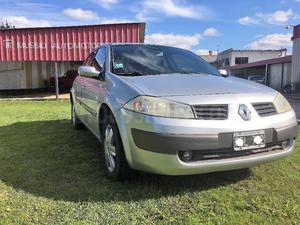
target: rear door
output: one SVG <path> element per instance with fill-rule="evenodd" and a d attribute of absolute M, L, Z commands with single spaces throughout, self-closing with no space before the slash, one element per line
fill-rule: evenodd
<path fill-rule="evenodd" d="M 77 76 L 79 77 L 74 81 L 73 85 L 74 91 L 74 102 L 77 116 L 81 119 L 83 117 L 81 116 L 83 112 L 82 113 L 81 98 L 81 91 L 82 81 L 82 77 Z"/>
<path fill-rule="evenodd" d="M 82 122 L 86 123 L 88 119 L 88 114 L 83 100 L 83 91 L 85 88 L 87 84 L 88 80 L 87 79 L 89 78 L 82 76 L 78 75 L 78 76 L 73 86 L 74 86 L 76 98 L 75 99 L 77 107 L 76 109 L 77 115 Z M 90 66 L 92 63 L 95 56 L 95 52 L 92 52 L 86 59 L 83 64 L 83 65 L 88 66 Z"/>

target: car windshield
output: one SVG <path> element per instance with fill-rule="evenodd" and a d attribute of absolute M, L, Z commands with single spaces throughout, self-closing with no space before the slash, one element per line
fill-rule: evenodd
<path fill-rule="evenodd" d="M 111 71 L 116 74 L 126 76 L 140 76 L 147 75 L 170 74 L 175 73 L 186 74 L 190 74 L 219 75 L 218 70 L 209 64 L 199 56 L 187 50 L 172 47 L 148 45 L 113 45 L 111 48 L 112 57 L 111 64 Z"/>

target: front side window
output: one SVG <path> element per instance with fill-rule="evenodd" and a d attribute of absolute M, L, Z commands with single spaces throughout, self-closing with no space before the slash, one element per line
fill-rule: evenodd
<path fill-rule="evenodd" d="M 86 59 L 84 63 L 84 65 L 93 67 L 98 71 L 102 71 L 104 66 L 105 60 L 105 49 L 106 48 L 102 47 L 98 50 L 96 50 L 91 53 L 90 54 Z"/>
<path fill-rule="evenodd" d="M 112 57 L 111 64 L 111 68 L 112 72 L 119 75 L 130 76 L 150 75 L 167 74 L 177 73 L 182 74 L 186 74 L 190 73 L 219 75 L 217 69 L 212 66 L 195 54 L 187 50 L 176 48 L 163 46 L 141 45 L 115 45 L 111 47 L 111 53 Z"/>
<path fill-rule="evenodd" d="M 105 47 L 101 47 L 98 51 L 95 58 L 94 62 L 95 66 L 94 64 L 95 68 L 99 71 L 102 71 L 104 67 L 105 63 L 106 49 Z"/>
<path fill-rule="evenodd" d="M 84 62 L 84 65 L 87 66 L 91 66 L 95 57 L 95 52 L 91 52 L 93 53 L 90 53 Z"/>

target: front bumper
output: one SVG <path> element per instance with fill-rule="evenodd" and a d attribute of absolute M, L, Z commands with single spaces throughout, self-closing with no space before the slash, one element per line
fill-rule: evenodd
<path fill-rule="evenodd" d="M 263 123 L 261 118 L 255 118 L 251 121 L 232 120 L 214 121 L 193 120 L 162 118 L 143 115 L 123 109 L 121 109 L 117 118 L 120 131 L 124 146 L 126 157 L 131 167 L 135 169 L 159 174 L 172 175 L 180 175 L 195 174 L 251 167 L 255 165 L 272 161 L 285 157 L 293 151 L 297 130 L 297 126 L 294 112 L 285 113 L 263 118 Z M 258 153 L 240 155 L 228 157 L 228 153 L 234 152 L 233 149 L 232 139 L 233 132 L 237 132 L 255 130 L 261 130 L 265 130 L 265 136 L 267 147 Z M 211 159 L 204 159 L 188 162 L 184 162 L 180 157 L 180 151 L 193 151 L 200 154 L 210 152 L 227 152 L 227 157 L 222 157 Z M 289 141 L 285 147 L 281 147 L 282 141 Z"/>

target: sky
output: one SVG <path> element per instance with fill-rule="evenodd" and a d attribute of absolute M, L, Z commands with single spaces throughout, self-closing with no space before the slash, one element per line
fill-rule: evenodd
<path fill-rule="evenodd" d="M 36 27 L 94 24 L 133 22 L 146 22 L 145 42 L 150 43 L 174 46 L 188 49 L 200 54 L 207 54 L 208 50 L 216 52 L 230 48 L 239 49 L 274 49 L 287 48 L 291 52 L 292 25 L 300 24 L 300 0 L 228 0 L 224 1 L 216 0 L 77 0 L 67 1 L 57 0 L 51 1 L 29 0 L 0 0 L 0 21 L 7 21 L 17 27 Z"/>

